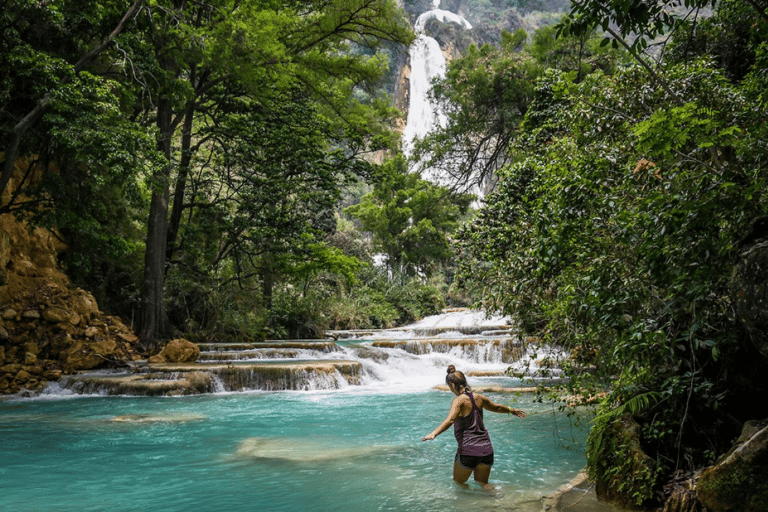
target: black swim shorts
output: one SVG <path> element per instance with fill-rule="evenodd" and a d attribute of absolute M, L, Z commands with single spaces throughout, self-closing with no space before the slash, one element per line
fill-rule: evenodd
<path fill-rule="evenodd" d="M 461 467 L 468 470 L 474 470 L 480 464 L 484 464 L 492 467 L 494 460 L 494 453 L 484 456 L 478 456 L 460 455 L 457 451 L 455 461 L 458 462 Z"/>

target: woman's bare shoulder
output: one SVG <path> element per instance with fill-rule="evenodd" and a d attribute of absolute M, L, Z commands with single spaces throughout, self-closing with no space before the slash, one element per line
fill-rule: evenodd
<path fill-rule="evenodd" d="M 482 408 L 484 403 L 485 404 L 492 404 L 493 402 L 484 395 L 475 392 L 474 397 L 475 401 L 478 407 Z"/>
<path fill-rule="evenodd" d="M 463 393 L 459 395 L 458 395 L 453 398 L 453 402 L 458 404 L 469 403 L 469 396 Z"/>

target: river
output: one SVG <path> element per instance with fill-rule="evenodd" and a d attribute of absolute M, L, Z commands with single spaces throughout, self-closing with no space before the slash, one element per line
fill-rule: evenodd
<path fill-rule="evenodd" d="M 365 333 L 335 333 L 337 350 L 312 351 L 312 347 L 288 352 L 254 348 L 232 351 L 231 365 L 263 362 L 266 353 L 276 363 L 346 360 L 361 366 L 353 385 L 342 376 L 305 381 L 304 389 L 239 389 L 185 396 L 152 396 L 108 395 L 109 388 L 84 394 L 54 385 L 35 398 L 11 398 L 0 402 L 0 510 L 114 511 L 181 510 L 427 511 L 506 510 L 542 510 L 541 498 L 572 479 L 584 465 L 585 422 L 579 423 L 550 404 L 537 402 L 534 394 L 515 392 L 529 383 L 500 373 L 510 366 L 529 369 L 532 379 L 543 351 L 528 345 L 498 319 L 482 319 L 475 313 L 463 312 L 436 316 L 404 329 Z M 450 430 L 429 443 L 419 440 L 444 419 L 453 395 L 434 386 L 442 384 L 448 363 L 470 374 L 469 382 L 492 399 L 527 411 L 526 419 L 486 412 L 486 420 L 497 454 L 490 481 L 496 489 L 490 493 L 474 483 L 463 489 L 450 480 L 456 443 Z M 220 363 L 223 348 L 203 352 Z"/>

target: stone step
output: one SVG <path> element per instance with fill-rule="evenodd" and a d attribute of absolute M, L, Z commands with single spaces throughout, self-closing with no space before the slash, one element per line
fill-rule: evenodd
<path fill-rule="evenodd" d="M 321 351 L 327 353 L 341 350 L 339 346 L 333 341 L 321 340 L 314 340 L 310 341 L 275 341 L 244 343 L 196 343 L 202 352 L 242 351 L 249 350 L 278 349 L 301 349 Z"/>
<path fill-rule="evenodd" d="M 320 361 L 223 363 L 210 364 L 200 363 L 174 363 L 150 364 L 142 368 L 139 373 L 93 372 L 63 376 L 59 383 L 61 387 L 82 394 L 162 396 L 184 395 L 228 391 L 263 390 L 267 391 L 331 389 L 360 384 L 362 366 L 359 362 L 339 360 Z"/>
<path fill-rule="evenodd" d="M 472 351 L 482 351 L 490 349 L 500 350 L 501 362 L 510 363 L 520 360 L 525 352 L 522 342 L 516 338 L 482 339 L 469 338 L 465 339 L 427 338 L 428 339 L 392 340 L 379 340 L 372 342 L 372 347 L 387 348 L 397 348 L 413 354 L 420 355 L 431 353 L 447 353 L 457 347 L 461 347 L 465 352 Z"/>
<path fill-rule="evenodd" d="M 424 336 L 436 336 L 450 332 L 457 332 L 464 335 L 484 335 L 488 336 L 511 335 L 517 334 L 516 329 L 512 326 L 504 324 L 500 325 L 476 325 L 441 327 L 408 327 L 388 329 L 386 331 L 380 330 L 349 330 L 327 331 L 327 336 L 335 340 L 342 339 L 350 339 L 355 338 L 359 339 L 369 337 L 373 338 L 385 331 L 389 337 L 394 333 L 399 333 L 405 336 L 423 337 Z"/>

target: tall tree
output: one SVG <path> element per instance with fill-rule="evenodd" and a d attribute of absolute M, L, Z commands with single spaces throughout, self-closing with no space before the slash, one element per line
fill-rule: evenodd
<path fill-rule="evenodd" d="M 302 85 L 312 91 L 316 99 L 327 104 L 338 129 L 345 131 L 348 139 L 363 148 L 373 133 L 385 134 L 380 108 L 372 108 L 354 94 L 355 89 L 381 76 L 384 62 L 380 55 L 366 56 L 355 47 L 375 48 L 384 40 L 407 43 L 412 35 L 410 29 L 393 2 L 385 0 L 351 0 L 317 3 L 311 2 L 270 5 L 223 0 L 195 3 L 177 0 L 154 3 L 146 9 L 145 24 L 160 76 L 154 79 L 159 85 L 154 91 L 158 149 L 165 157 L 165 163 L 157 168 L 152 177 L 152 200 L 149 211 L 140 336 L 149 341 L 169 334 L 170 325 L 165 312 L 164 293 L 168 244 L 175 244 L 169 237 L 168 222 L 171 180 L 177 178 L 174 201 L 182 203 L 187 164 L 175 154 L 174 141 L 180 129 L 186 153 L 195 147 L 187 141 L 200 109 L 212 110 L 210 90 L 220 85 L 233 84 L 249 93 L 256 102 L 269 102 L 273 91 Z M 178 213 L 170 218 L 177 224 Z M 174 223 L 171 236 L 178 232 Z"/>

